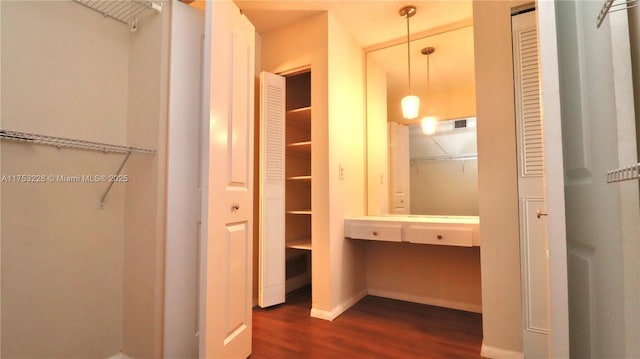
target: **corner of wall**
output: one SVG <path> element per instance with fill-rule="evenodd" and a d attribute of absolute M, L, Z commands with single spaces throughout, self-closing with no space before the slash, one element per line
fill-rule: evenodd
<path fill-rule="evenodd" d="M 480 352 L 482 358 L 497 359 L 524 359 L 524 354 L 521 352 L 503 349 L 501 348 L 488 346 L 483 342 L 481 349 L 481 354 Z"/>
<path fill-rule="evenodd" d="M 328 58 L 329 66 L 328 79 L 329 95 L 328 162 L 329 190 L 327 194 L 329 199 L 329 240 L 331 249 L 330 254 L 331 308 L 333 313 L 341 313 L 354 303 L 346 305 L 351 300 L 366 291 L 366 277 L 364 273 L 364 247 L 344 237 L 344 218 L 352 216 L 360 216 L 366 214 L 365 201 L 366 192 L 365 156 L 364 77 L 363 49 L 346 29 L 332 14 L 328 12 Z"/>
<path fill-rule="evenodd" d="M 523 349 L 523 334 L 517 187 L 517 173 L 515 135 L 515 121 L 511 26 L 511 9 L 527 3 L 527 1 L 500 2 L 488 1 L 473 1 L 474 31 L 479 172 L 478 177 L 481 248 L 481 271 L 484 339 L 486 348 L 503 348 L 514 353 Z"/>
<path fill-rule="evenodd" d="M 332 321 L 354 305 L 368 294 L 366 289 L 362 290 L 362 291 L 351 297 L 346 299 L 331 310 L 326 310 L 315 308 L 311 308 L 310 316 L 316 318 L 325 320 Z"/>

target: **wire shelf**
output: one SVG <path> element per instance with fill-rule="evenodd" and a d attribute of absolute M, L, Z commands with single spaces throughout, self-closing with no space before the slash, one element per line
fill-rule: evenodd
<path fill-rule="evenodd" d="M 597 20 L 597 29 L 601 26 L 604 21 L 609 13 L 626 10 L 632 8 L 636 7 L 640 5 L 640 0 L 605 0 L 603 4 L 602 8 L 598 15 Z"/>
<path fill-rule="evenodd" d="M 162 11 L 162 4 L 163 3 L 145 0 L 73 0 L 100 13 L 104 16 L 114 19 L 130 26 L 131 31 L 136 31 L 138 24 L 138 19 L 142 18 L 150 13 Z"/>
<path fill-rule="evenodd" d="M 620 168 L 613 170 L 607 172 L 607 183 L 611 183 L 625 181 L 629 180 L 640 179 L 640 163 L 637 164 Z"/>
<path fill-rule="evenodd" d="M 132 152 L 137 153 L 153 154 L 156 151 L 148 149 L 110 144 L 98 142 L 81 140 L 23 132 L 0 129 L 0 139 L 24 142 L 46 145 L 54 146 L 59 148 L 64 147 L 104 152 L 123 153 L 128 153 Z"/>

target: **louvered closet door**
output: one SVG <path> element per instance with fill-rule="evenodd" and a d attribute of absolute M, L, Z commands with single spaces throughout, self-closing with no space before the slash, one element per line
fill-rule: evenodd
<path fill-rule="evenodd" d="M 260 78 L 261 88 L 260 99 L 260 129 L 261 133 L 260 144 L 261 151 L 260 158 L 260 258 L 258 304 L 262 307 L 268 307 L 285 302 L 285 161 L 285 91 L 286 81 L 284 77 L 266 72 L 262 72 Z"/>
<path fill-rule="evenodd" d="M 525 357 L 538 358 L 547 358 L 549 329 L 548 306 L 549 295 L 548 286 L 548 269 L 547 256 L 548 244 L 547 217 L 541 214 L 546 213 L 546 203 L 544 183 L 544 156 L 539 73 L 538 40 L 535 16 L 535 10 L 512 17 L 514 64 L 514 73 L 516 110 L 519 209 L 522 288 L 523 299 L 524 349 Z"/>

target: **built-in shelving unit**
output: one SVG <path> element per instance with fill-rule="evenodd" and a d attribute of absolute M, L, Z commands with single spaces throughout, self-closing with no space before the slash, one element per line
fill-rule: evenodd
<path fill-rule="evenodd" d="M 286 138 L 285 142 L 286 153 L 285 160 L 286 182 L 285 188 L 286 194 L 285 243 L 287 250 L 287 291 L 294 290 L 310 282 L 310 274 L 312 242 L 311 236 L 312 208 L 311 190 L 312 186 L 311 162 L 312 146 L 311 130 L 312 126 L 311 107 L 311 95 L 310 72 L 305 72 L 286 77 Z"/>
<path fill-rule="evenodd" d="M 295 240 L 291 240 L 287 242 L 287 248 L 296 249 L 307 250 L 311 250 L 311 238 L 303 238 Z"/>

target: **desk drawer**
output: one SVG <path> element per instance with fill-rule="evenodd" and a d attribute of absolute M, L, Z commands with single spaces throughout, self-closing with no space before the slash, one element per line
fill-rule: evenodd
<path fill-rule="evenodd" d="M 405 241 L 412 243 L 446 245 L 471 247 L 473 244 L 472 228 L 452 228 L 432 226 L 424 226 L 416 225 L 407 228 Z"/>
<path fill-rule="evenodd" d="M 351 238 L 358 239 L 375 240 L 382 241 L 401 242 L 402 229 L 401 225 L 378 224 L 370 223 L 352 223 L 350 230 L 350 234 Z"/>

